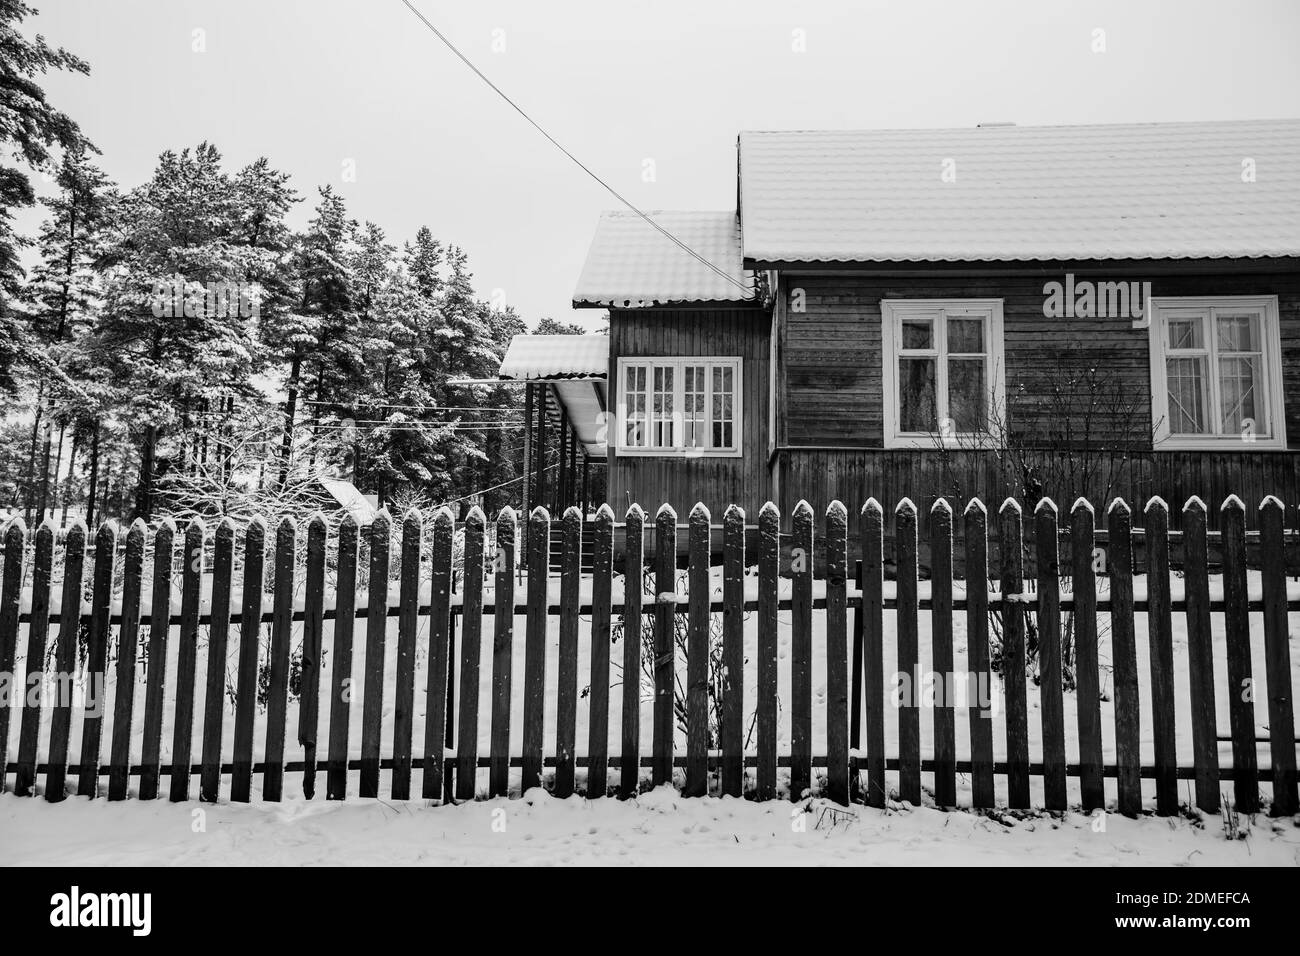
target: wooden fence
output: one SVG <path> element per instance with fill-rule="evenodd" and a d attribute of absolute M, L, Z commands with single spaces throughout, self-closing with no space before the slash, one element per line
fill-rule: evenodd
<path fill-rule="evenodd" d="M 820 535 L 812 508 L 800 502 L 784 536 L 775 505 L 760 510 L 757 556 L 745 554 L 745 514 L 733 505 L 724 513 L 721 599 L 710 586 L 709 511 L 700 504 L 688 516 L 687 595 L 679 595 L 676 514 L 665 506 L 654 519 L 655 555 L 645 555 L 648 516 L 634 505 L 619 532 L 631 568 L 648 565 L 654 591 L 628 586 L 622 604 L 613 602 L 615 517 L 607 505 L 597 512 L 590 573 L 581 569 L 582 516 L 572 507 L 554 524 L 543 508 L 531 513 L 522 560 L 515 561 L 516 516 L 506 508 L 491 537 L 477 509 L 464 524 L 463 586 L 452 593 L 454 523 L 449 511 L 436 516 L 429 549 L 416 514 L 401 525 L 399 600 L 389 606 L 391 520 L 383 512 L 371 527 L 368 567 L 359 567 L 358 527 L 345 519 L 333 543 L 334 601 L 327 601 L 327 527 L 319 516 L 308 523 L 302 581 L 295 582 L 297 529 L 288 519 L 275 530 L 271 603 L 263 607 L 267 528 L 256 520 L 245 529 L 241 604 L 232 608 L 236 528 L 225 520 L 213 532 L 210 612 L 200 614 L 208 530 L 196 522 L 180 534 L 166 521 L 152 531 L 152 574 L 144 579 L 148 527 L 137 521 L 120 549 L 116 526 L 103 525 L 96 536 L 88 602 L 82 602 L 88 532 L 74 524 L 63 545 L 62 607 L 81 612 L 50 614 L 56 535 L 48 523 L 37 530 L 31 549 L 21 520 L 7 527 L 0 589 L 0 671 L 11 675 L 24 623 L 28 680 L 41 676 L 53 625 L 56 671 L 104 681 L 112 628 L 117 627 L 116 688 L 134 688 L 141 655 L 164 662 L 173 626 L 178 626 L 170 764 L 160 760 L 167 668 L 148 668 L 140 764 L 132 764 L 134 694 L 116 694 L 105 766 L 102 712 L 84 714 L 78 763 L 68 760 L 73 702 L 64 694 L 52 706 L 47 761 L 38 764 L 41 700 L 0 708 L 0 783 L 31 795 L 42 772 L 46 800 L 64 800 L 70 775 L 82 795 L 124 799 L 133 776 L 141 799 L 157 799 L 165 776 L 171 801 L 189 800 L 196 773 L 200 800 L 217 800 L 228 775 L 230 801 L 248 801 L 259 773 L 262 800 L 280 800 L 286 773 L 300 773 L 309 799 L 323 764 L 327 800 L 349 797 L 349 771 L 359 771 L 358 796 L 379 797 L 381 770 L 391 770 L 390 797 L 409 799 L 416 770 L 424 799 L 474 799 L 481 767 L 491 796 L 508 795 L 511 768 L 522 769 L 522 789 L 540 785 L 551 766 L 555 796 L 574 794 L 584 765 L 586 796 L 631 795 L 644 783 L 667 784 L 684 768 L 684 795 L 777 796 L 779 766 L 789 767 L 789 796 L 800 800 L 824 768 L 823 797 L 884 806 L 887 770 L 896 770 L 898 797 L 919 804 L 926 773 L 938 806 L 957 805 L 956 774 L 970 774 L 973 806 L 995 805 L 995 775 L 1005 775 L 1008 807 L 1029 807 L 1031 775 L 1042 777 L 1045 809 L 1067 809 L 1067 777 L 1077 777 L 1084 811 L 1106 806 L 1105 779 L 1114 777 L 1119 811 L 1140 812 L 1142 778 L 1154 778 L 1157 813 L 1178 813 L 1178 780 L 1193 779 L 1199 809 L 1220 810 L 1219 780 L 1232 779 L 1234 806 L 1244 813 L 1260 809 L 1259 781 L 1271 780 L 1273 813 L 1298 811 L 1282 505 L 1269 497 L 1259 511 L 1262 595 L 1248 594 L 1244 505 L 1232 496 L 1222 506 L 1225 565 L 1221 597 L 1213 597 L 1206 558 L 1207 508 L 1195 497 L 1183 508 L 1180 542 L 1186 598 L 1172 600 L 1167 507 L 1155 498 L 1145 512 L 1149 573 L 1145 600 L 1134 600 L 1131 510 L 1117 498 L 1105 512 L 1107 597 L 1097 593 L 1095 510 L 1082 499 L 1069 511 L 1067 540 L 1055 505 L 1045 499 L 1028 520 L 1011 500 L 993 516 L 974 498 L 959 517 L 942 498 L 929 514 L 930 592 L 920 597 L 916 508 L 905 498 L 889 517 L 872 498 L 854 518 L 865 548 L 856 588 L 847 556 L 850 514 L 837 500 L 824 513 Z M 994 761 L 993 728 L 978 699 L 969 706 L 970 760 L 956 760 L 956 704 L 949 698 L 935 707 L 933 758 L 922 760 L 919 699 L 901 702 L 896 742 L 884 739 L 888 662 L 904 675 L 919 671 L 918 622 L 921 611 L 930 612 L 933 671 L 953 672 L 953 621 L 964 611 L 971 675 L 990 687 L 990 623 L 1000 631 L 1006 710 L 1006 760 Z M 1211 617 L 1222 615 L 1229 688 L 1252 687 L 1250 613 L 1262 612 L 1271 767 L 1258 768 L 1253 694 L 1234 693 L 1229 703 L 1232 767 L 1220 770 Z M 641 682 L 621 683 L 621 749 L 609 752 L 611 629 L 621 617 L 623 672 L 640 673 L 643 620 L 654 644 L 652 746 L 641 754 Z M 756 700 L 744 700 L 744 680 L 724 681 L 715 751 L 710 750 L 709 666 L 712 616 L 721 613 L 721 663 L 733 675 L 745 673 L 745 612 L 757 612 Z M 1187 615 L 1194 762 L 1181 767 L 1176 756 L 1172 624 L 1175 612 Z M 1079 763 L 1066 762 L 1061 610 L 1074 610 Z M 1104 765 L 1097 646 L 1101 615 L 1108 614 L 1113 660 L 1116 763 Z M 1042 728 L 1042 763 L 1030 763 L 1025 622 L 1036 609 Z M 813 750 L 814 616 L 824 614 L 826 752 Z M 302 623 L 302 667 L 295 729 L 304 759 L 285 761 L 292 626 Z M 590 721 L 586 756 L 576 757 L 581 617 L 589 618 Z M 232 626 L 240 628 L 232 755 L 222 752 L 227 645 Z M 674 752 L 677 615 L 686 619 L 685 754 Z M 264 759 L 253 762 L 261 625 L 270 623 Z M 416 653 L 420 619 L 427 619 L 429 640 L 423 741 L 414 741 Z M 790 699 L 778 701 L 778 611 L 790 612 Z M 1138 697 L 1145 682 L 1153 716 L 1154 766 L 1141 764 Z M 966 579 L 991 584 L 954 590 L 953 523 L 961 520 Z M 564 542 L 558 605 L 549 600 L 547 567 L 553 533 Z M 1148 618 L 1150 676 L 1139 680 L 1134 620 L 1140 612 Z M 350 683 L 355 639 L 365 643 L 359 716 L 352 713 Z M 389 617 L 396 617 L 396 686 L 384 686 Z M 384 695 L 395 695 L 391 755 L 381 755 Z M 515 616 L 525 617 L 523 674 L 512 674 Z M 511 702 L 522 694 L 522 751 L 511 753 Z M 324 621 L 333 620 L 330 685 L 321 687 Z M 547 674 L 548 624 L 558 616 L 558 673 Z M 479 700 L 483 641 L 491 641 L 490 699 Z M 891 520 L 895 593 L 887 595 L 883 544 Z M 898 660 L 884 660 L 885 611 L 893 612 Z M 778 707 L 789 712 L 790 752 L 778 757 Z M 171 605 L 174 548 L 182 547 L 179 609 Z M 553 746 L 548 749 L 543 718 L 548 694 L 555 694 Z M 208 627 L 207 674 L 196 670 L 200 624 Z M 7 752 L 11 714 L 21 712 L 16 758 Z M 361 719 L 361 752 L 349 752 L 349 721 Z M 824 558 L 823 594 L 815 597 L 812 557 Z M 27 560 L 31 562 L 30 610 L 19 612 Z M 490 719 L 489 752 L 478 753 L 480 719 Z M 756 598 L 746 598 L 746 568 L 757 563 Z M 421 573 L 432 574 L 430 604 L 420 604 Z M 997 565 L 989 563 L 989 520 L 996 523 Z M 115 572 L 121 573 L 121 612 L 112 614 Z M 754 714 L 756 747 L 743 746 L 749 713 Z M 1036 588 L 1023 579 L 1027 554 L 1037 570 Z M 191 753 L 195 719 L 202 720 L 200 753 Z M 369 578 L 364 605 L 357 603 L 358 574 Z M 151 588 L 153 614 L 141 615 L 143 589 Z M 780 597 L 779 574 L 789 567 L 789 598 Z M 203 714 L 194 708 L 197 682 L 205 681 Z M 304 607 L 294 609 L 294 584 L 303 583 Z M 493 579 L 493 601 L 483 602 L 487 575 Z"/>

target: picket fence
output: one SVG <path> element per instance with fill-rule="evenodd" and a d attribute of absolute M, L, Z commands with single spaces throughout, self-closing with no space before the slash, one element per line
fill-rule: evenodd
<path fill-rule="evenodd" d="M 335 537 L 335 601 L 326 602 L 327 525 L 318 515 L 307 526 L 303 611 L 294 608 L 297 529 L 290 519 L 275 529 L 272 607 L 264 609 L 265 524 L 256 520 L 245 528 L 242 608 L 231 608 L 236 529 L 225 520 L 213 532 L 211 613 L 199 614 L 207 528 L 197 522 L 184 529 L 180 613 L 170 606 L 176 529 L 166 520 L 153 531 L 153 580 L 142 580 L 148 527 L 137 521 L 128 531 L 118 570 L 118 529 L 106 523 L 96 535 L 88 610 L 67 616 L 49 613 L 56 535 L 48 523 L 34 533 L 31 610 L 20 613 L 28 530 L 16 519 L 6 530 L 0 600 L 0 670 L 12 674 L 21 624 L 27 624 L 27 677 L 41 672 L 53 623 L 57 672 L 77 671 L 79 633 L 85 638 L 83 675 L 103 678 L 112 628 L 117 627 L 116 687 L 133 688 L 146 627 L 149 659 L 165 661 L 172 626 L 179 625 L 171 763 L 160 762 L 167 668 L 147 668 L 141 764 L 131 764 L 134 694 L 115 694 L 108 764 L 102 765 L 103 715 L 85 713 L 79 764 L 68 763 L 73 704 L 64 694 L 52 706 L 47 760 L 37 763 L 41 701 L 23 700 L 16 760 L 6 765 L 11 706 L 0 709 L 0 786 L 12 775 L 16 794 L 32 794 L 42 772 L 46 800 L 62 800 L 74 775 L 78 795 L 96 796 L 106 775 L 108 800 L 125 800 L 133 776 L 140 800 L 157 798 L 165 775 L 171 801 L 188 801 L 196 773 L 200 800 L 217 801 L 226 775 L 230 801 L 250 801 L 254 773 L 262 774 L 261 799 L 280 800 L 286 772 L 302 772 L 304 795 L 313 797 L 323 749 L 326 799 L 346 799 L 350 770 L 359 770 L 359 796 L 379 797 L 381 769 L 391 771 L 390 797 L 408 800 L 417 769 L 424 799 L 474 799 L 479 768 L 487 768 L 490 796 L 510 795 L 510 768 L 522 768 L 522 789 L 540 785 L 549 766 L 556 797 L 575 793 L 578 766 L 586 765 L 586 796 L 633 795 L 643 783 L 667 784 L 684 767 L 683 795 L 725 794 L 771 800 L 778 792 L 778 766 L 788 767 L 792 800 L 814 788 L 813 767 L 826 770 L 820 794 L 838 803 L 886 804 L 886 769 L 897 771 L 897 797 L 920 804 L 923 773 L 930 774 L 935 805 L 956 806 L 956 774 L 970 774 L 973 807 L 995 806 L 994 775 L 1006 775 L 1006 806 L 1029 808 L 1031 775 L 1042 777 L 1045 809 L 1067 809 L 1067 776 L 1077 777 L 1084 811 L 1106 806 L 1105 779 L 1115 778 L 1118 811 L 1140 813 L 1142 778 L 1154 778 L 1157 813 L 1179 813 L 1178 780 L 1193 779 L 1197 808 L 1218 812 L 1221 779 L 1231 779 L 1236 810 L 1260 809 L 1259 780 L 1271 780 L 1273 813 L 1297 812 L 1296 749 L 1288 640 L 1284 507 L 1271 496 L 1261 506 L 1262 601 L 1247 594 L 1245 507 L 1231 496 L 1223 504 L 1223 594 L 1211 601 L 1205 505 L 1194 497 L 1183 508 L 1180 561 L 1186 598 L 1171 600 L 1169 509 L 1157 498 L 1146 509 L 1147 598 L 1134 601 L 1131 511 L 1119 498 L 1106 509 L 1108 598 L 1099 599 L 1094 565 L 1095 511 L 1081 498 L 1060 529 L 1057 507 L 1045 499 L 1032 514 L 1032 543 L 1025 542 L 1022 509 L 1010 499 L 996 512 L 998 569 L 989 575 L 989 512 L 974 498 L 960 515 L 967 581 L 989 581 L 954 598 L 952 507 L 940 499 L 929 514 L 930 596 L 918 598 L 917 512 L 907 498 L 891 513 L 896 594 L 885 598 L 885 512 L 873 498 L 856 515 L 863 559 L 850 592 L 849 511 L 834 501 L 815 542 L 813 509 L 800 502 L 784 535 L 775 505 L 760 510 L 755 563 L 745 553 L 745 513 L 732 505 L 722 519 L 722 599 L 710 594 L 710 514 L 702 504 L 689 515 L 687 595 L 677 593 L 677 516 L 666 506 L 654 518 L 653 595 L 629 585 L 622 605 L 612 603 L 616 517 L 606 505 L 595 516 L 590 572 L 582 571 L 583 516 L 571 507 L 557 523 L 541 507 L 529 515 L 522 575 L 516 574 L 516 515 L 506 508 L 496 520 L 497 553 L 485 561 L 486 519 L 476 509 L 464 524 L 463 583 L 453 595 L 453 518 L 446 510 L 434 519 L 429 550 L 418 514 L 401 523 L 399 601 L 389 607 L 390 519 L 382 512 L 370 529 L 369 568 L 358 568 L 358 526 L 346 518 Z M 933 672 L 953 672 L 953 614 L 965 610 L 969 671 L 990 686 L 990 611 L 1000 623 L 1005 680 L 1006 760 L 995 762 L 992 723 L 970 702 L 970 760 L 956 760 L 954 701 L 941 701 L 934 714 L 933 758 L 922 760 L 919 701 L 903 702 L 892 757 L 885 738 L 886 666 L 881 645 L 889 610 L 897 630 L 897 673 L 917 673 L 919 612 L 931 612 Z M 1262 612 L 1271 767 L 1258 768 L 1253 695 L 1234 693 L 1229 704 L 1232 766 L 1221 770 L 1218 758 L 1211 620 L 1223 614 L 1229 688 L 1251 687 L 1250 613 Z M 640 681 L 623 681 L 621 752 L 609 753 L 611 624 L 623 618 L 622 667 L 640 673 L 642 618 L 653 620 L 654 694 L 651 753 L 640 753 Z M 743 679 L 724 683 L 718 751 L 708 749 L 710 617 L 721 612 L 722 663 L 731 675 L 745 671 L 744 612 L 757 611 L 756 701 L 745 702 Z M 1172 614 L 1187 614 L 1194 765 L 1180 767 L 1175 749 Z M 1066 763 L 1060 611 L 1074 608 L 1079 764 Z M 1097 633 L 1102 612 L 1110 613 L 1117 763 L 1103 765 Z M 1037 608 L 1042 732 L 1042 763 L 1030 763 L 1026 668 L 1026 609 Z M 1155 765 L 1141 763 L 1135 613 L 1147 613 Z M 826 753 L 813 754 L 813 613 L 825 614 Z M 575 757 L 580 616 L 589 617 L 591 714 L 587 755 Z M 62 608 L 81 607 L 88 533 L 78 524 L 65 535 Z M 291 631 L 301 621 L 303 659 L 296 728 L 304 759 L 285 762 Z M 360 755 L 349 753 L 349 677 L 356 621 L 365 620 Z M 685 754 L 674 753 L 675 614 L 687 618 Z M 417 754 L 413 737 L 417 622 L 427 615 L 430 639 L 424 738 Z M 240 635 L 232 762 L 222 762 L 227 637 L 236 624 Z M 253 763 L 260 628 L 271 627 L 264 759 Z M 644 568 L 648 517 L 633 505 L 621 530 L 626 568 Z M 478 753 L 480 658 L 484 638 L 491 640 L 490 753 Z M 207 625 L 209 645 L 200 754 L 192 755 L 199 625 Z M 777 611 L 791 613 L 790 697 L 778 702 Z M 548 604 L 547 571 L 552 532 L 564 543 L 558 605 Z M 384 651 L 389 617 L 397 617 L 396 686 L 385 688 Z M 515 615 L 526 617 L 522 687 L 511 672 Z M 522 753 L 510 753 L 511 705 L 515 693 L 523 695 Z M 322 642 L 327 619 L 333 619 L 332 686 L 321 688 Z M 381 754 L 381 714 L 389 692 L 396 708 L 391 754 Z M 548 619 L 558 616 L 559 653 L 554 685 L 546 671 Z M 777 757 L 778 706 L 790 713 L 790 753 Z M 543 716 L 548 692 L 556 695 L 554 748 L 546 748 Z M 419 604 L 421 558 L 432 573 L 431 604 Z M 746 703 L 756 714 L 756 748 L 745 752 Z M 814 547 L 825 568 L 824 596 L 814 598 Z M 757 600 L 745 600 L 745 568 L 757 563 Z M 122 575 L 121 613 L 111 614 L 115 569 Z M 366 604 L 356 604 L 358 573 L 370 575 Z M 141 616 L 141 593 L 151 585 L 153 615 Z M 494 601 L 483 605 L 485 573 L 494 576 Z M 779 597 L 778 576 L 788 567 L 790 598 Z M 1036 588 L 1024 578 L 1026 554 L 1037 569 Z M 328 735 L 320 740 L 322 704 L 328 704 Z"/>

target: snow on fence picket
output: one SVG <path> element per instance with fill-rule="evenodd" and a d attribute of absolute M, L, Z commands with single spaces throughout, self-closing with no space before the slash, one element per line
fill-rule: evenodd
<path fill-rule="evenodd" d="M 92 694 L 103 694 L 112 628 L 117 627 L 116 688 L 134 688 L 142 660 L 165 661 L 172 627 L 178 625 L 174 685 L 169 699 L 165 666 L 148 667 L 138 765 L 131 765 L 134 694 L 114 695 L 108 767 L 101 766 L 104 706 L 83 708 L 79 763 L 69 764 L 74 696 L 65 688 L 52 705 L 46 761 L 38 764 L 41 696 L 9 692 L 0 713 L 0 785 L 30 796 L 43 772 L 45 799 L 64 800 L 68 773 L 76 774 L 78 795 L 96 796 L 106 775 L 108 800 L 125 800 L 132 775 L 141 799 L 155 799 L 167 774 L 171 801 L 188 801 L 195 771 L 202 801 L 218 800 L 227 775 L 231 801 L 248 801 L 258 773 L 263 801 L 280 800 L 285 772 L 302 772 L 304 796 L 314 797 L 321 719 L 326 718 L 326 798 L 346 799 L 350 771 L 359 770 L 359 796 L 379 797 L 381 769 L 392 770 L 389 797 L 408 800 L 417 769 L 425 799 L 474 799 L 479 768 L 487 769 L 488 795 L 508 794 L 510 767 L 522 768 L 522 788 L 540 786 L 550 765 L 556 796 L 573 795 L 583 766 L 589 798 L 608 794 L 607 768 L 620 767 L 615 791 L 634 795 L 644 766 L 657 786 L 684 768 L 684 795 L 705 795 L 716 771 L 718 793 L 743 796 L 753 767 L 752 797 L 775 797 L 778 765 L 789 767 L 789 794 L 796 800 L 814 786 L 813 767 L 825 768 L 825 797 L 885 805 L 887 769 L 897 770 L 899 798 L 919 804 L 926 773 L 938 806 L 957 805 L 956 773 L 970 773 L 973 806 L 995 805 L 994 775 L 1006 775 L 1009 807 L 1029 808 L 1031 776 L 1042 778 L 1045 809 L 1067 809 L 1067 777 L 1077 777 L 1084 811 L 1105 807 L 1105 777 L 1115 778 L 1118 810 L 1140 813 L 1142 778 L 1154 778 L 1158 814 L 1178 813 L 1178 779 L 1194 779 L 1196 807 L 1218 812 L 1220 779 L 1231 779 L 1236 810 L 1257 811 L 1260 779 L 1271 780 L 1274 813 L 1298 812 L 1283 505 L 1269 496 L 1260 513 L 1261 599 L 1248 590 L 1245 508 L 1233 495 L 1222 504 L 1223 596 L 1212 599 L 1207 551 L 1207 509 L 1196 497 L 1184 506 L 1180 553 L 1185 597 L 1172 599 L 1168 508 L 1156 498 L 1146 508 L 1147 583 L 1144 600 L 1135 600 L 1132 513 L 1119 498 L 1106 511 L 1108 598 L 1099 601 L 1095 569 L 1096 513 L 1083 498 L 1071 506 L 1065 560 L 1057 506 L 1045 498 L 1035 510 L 1029 548 L 1020 506 L 1010 499 L 998 510 L 996 583 L 990 580 L 988 511 L 976 498 L 961 513 L 966 581 L 990 581 L 954 596 L 954 512 L 941 498 L 929 514 L 929 597 L 919 595 L 917 508 L 905 497 L 892 512 L 895 594 L 885 597 L 885 512 L 873 498 L 856 515 L 862 558 L 850 593 L 849 513 L 838 501 L 829 506 L 819 541 L 813 509 L 801 501 L 783 543 L 778 510 L 769 502 L 758 515 L 758 559 L 746 561 L 744 512 L 732 505 L 723 514 L 721 599 L 710 590 L 710 511 L 700 504 L 689 515 L 687 595 L 678 595 L 675 512 L 666 505 L 655 515 L 651 608 L 636 585 L 614 602 L 615 516 L 606 505 L 595 514 L 592 571 L 582 570 L 583 516 L 572 507 L 556 522 L 540 507 L 528 516 L 523 568 L 516 567 L 516 515 L 503 509 L 492 534 L 477 508 L 464 523 L 464 579 L 453 594 L 453 517 L 445 509 L 434 518 L 430 547 L 418 513 L 402 521 L 398 599 L 390 602 L 390 518 L 382 511 L 371 526 L 368 568 L 358 568 L 358 527 L 349 516 L 336 534 L 333 594 L 327 584 L 328 528 L 319 515 L 306 526 L 302 610 L 294 610 L 297 529 L 290 518 L 274 529 L 272 607 L 263 607 L 267 527 L 257 519 L 244 528 L 241 603 L 233 613 L 236 526 L 224 520 L 213 531 L 210 605 L 201 613 L 208 528 L 196 521 L 184 530 L 179 608 L 173 606 L 171 580 L 177 529 L 165 520 L 153 532 L 152 582 L 144 578 L 147 527 L 136 521 L 121 544 L 115 524 L 97 532 L 87 604 L 83 599 L 88 530 L 74 523 L 63 544 L 62 603 L 50 612 L 56 537 L 48 522 L 37 529 L 29 559 L 27 528 L 16 518 L 4 531 L 0 599 L 0 672 L 13 674 L 20 631 L 26 626 L 26 688 L 43 676 L 52 624 L 56 676 L 82 675 Z M 1001 632 L 1007 735 L 1005 761 L 996 762 L 986 699 L 967 701 L 971 759 L 958 761 L 954 699 L 935 702 L 933 759 L 922 759 L 919 694 L 902 700 L 893 755 L 885 735 L 885 611 L 895 612 L 897 674 L 919 674 L 919 614 L 929 611 L 933 673 L 954 672 L 953 614 L 965 611 L 968 665 L 977 686 L 991 687 L 990 609 Z M 621 681 L 621 749 L 609 754 L 611 631 L 617 616 L 622 622 L 624 674 L 640 674 L 642 619 L 653 636 L 651 753 L 640 753 L 640 680 Z M 1193 765 L 1178 766 L 1171 615 L 1187 615 Z M 1097 641 L 1101 613 L 1107 612 L 1113 657 L 1116 764 L 1103 765 Z M 1249 614 L 1262 611 L 1270 768 L 1257 767 Z M 1079 764 L 1067 764 L 1060 611 L 1074 609 Z M 1211 625 L 1223 614 L 1232 767 L 1219 769 Z M 1030 763 L 1025 612 L 1037 607 L 1042 763 Z M 1142 766 L 1139 742 L 1140 681 L 1134 614 L 1147 615 L 1154 766 Z M 825 754 L 813 754 L 814 613 L 825 613 Z M 581 617 L 589 616 L 591 716 L 585 757 L 576 753 Z M 354 624 L 366 620 L 359 755 L 349 751 Z M 303 625 L 296 733 L 303 760 L 285 761 L 293 623 Z M 722 613 L 718 750 L 710 751 L 710 616 Z M 233 748 L 223 748 L 228 631 L 239 626 Z M 423 747 L 414 753 L 417 657 L 422 618 L 429 635 Z M 625 567 L 644 568 L 645 513 L 633 505 L 622 528 Z M 757 611 L 756 701 L 744 701 L 744 612 Z M 790 699 L 778 700 L 778 611 L 790 611 Z M 492 616 L 490 695 L 480 702 L 483 615 Z M 558 604 L 547 589 L 552 536 L 564 542 Z M 511 705 L 518 693 L 523 701 L 522 749 L 510 753 Z M 205 681 L 198 764 L 191 763 L 197 681 Z M 676 616 L 686 615 L 686 682 L 677 676 Z M 516 615 L 525 617 L 523 674 L 512 674 Z M 258 692 L 266 701 L 264 758 L 254 761 Z M 386 693 L 393 694 L 393 741 L 384 758 L 381 721 Z M 395 681 L 387 688 L 388 617 L 397 616 Z M 550 619 L 558 617 L 558 654 L 553 686 L 547 671 Z M 778 757 L 777 709 L 789 712 L 790 754 Z M 164 711 L 173 703 L 171 761 L 161 763 Z M 329 686 L 320 687 L 327 620 L 333 622 Z M 208 625 L 207 674 L 196 673 L 200 625 Z M 553 747 L 547 748 L 544 720 L 548 692 L 556 702 Z M 260 629 L 270 624 L 268 674 L 259 674 Z M 112 614 L 117 551 L 122 550 L 120 613 Z M 20 713 L 17 754 L 9 768 L 9 726 Z M 745 714 L 754 713 L 755 747 L 745 753 Z M 419 603 L 424 563 L 431 572 L 430 605 Z M 489 753 L 478 753 L 480 721 L 490 719 Z M 757 563 L 756 596 L 747 599 L 745 567 Z M 825 570 L 823 596 L 814 589 L 814 555 Z M 677 722 L 685 723 L 686 753 L 674 752 Z M 364 606 L 357 605 L 358 572 L 370 579 Z M 790 598 L 779 597 L 781 569 L 788 569 Z M 24 602 L 25 560 L 31 560 L 31 597 Z M 517 604 L 516 578 L 527 574 L 525 601 Z M 142 614 L 142 592 L 151 586 L 150 614 Z M 494 600 L 484 601 L 485 566 Z"/>

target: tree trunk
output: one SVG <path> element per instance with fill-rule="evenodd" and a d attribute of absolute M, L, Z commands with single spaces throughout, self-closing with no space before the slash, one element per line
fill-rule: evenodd
<path fill-rule="evenodd" d="M 56 450 L 52 477 L 49 478 L 49 506 L 51 519 L 54 511 L 58 506 L 58 479 L 61 469 L 66 423 L 62 423 L 59 428 L 57 448 Z"/>
<path fill-rule="evenodd" d="M 87 504 L 87 527 L 93 527 L 99 466 L 99 454 L 100 424 L 97 419 L 93 425 L 91 442 Z"/>
<path fill-rule="evenodd" d="M 80 442 L 78 434 L 74 428 L 73 438 L 69 456 L 68 474 L 65 482 L 62 500 L 62 507 L 60 523 L 61 528 L 66 528 L 69 504 L 72 497 L 74 473 Z"/>
<path fill-rule="evenodd" d="M 133 511 L 133 518 L 138 517 L 148 521 L 152 518 L 153 479 L 157 426 L 151 424 L 146 427 L 141 447 L 141 458 L 135 505 Z"/>
<path fill-rule="evenodd" d="M 281 456 L 281 468 L 279 478 L 279 487 L 283 488 L 287 482 L 291 459 L 294 425 L 299 394 L 299 380 L 301 369 L 302 356 L 296 354 L 292 360 L 287 392 L 285 419 Z"/>
<path fill-rule="evenodd" d="M 30 441 L 29 454 L 23 488 L 25 523 L 30 527 L 32 523 L 32 512 L 35 472 L 36 453 L 40 427 L 44 411 L 43 398 L 44 380 L 38 384 L 38 393 Z"/>
<path fill-rule="evenodd" d="M 49 487 L 49 471 L 52 449 L 52 421 L 46 420 L 44 428 L 44 438 L 41 455 L 39 490 L 37 496 L 36 522 L 38 526 L 44 519 L 48 503 Z"/>

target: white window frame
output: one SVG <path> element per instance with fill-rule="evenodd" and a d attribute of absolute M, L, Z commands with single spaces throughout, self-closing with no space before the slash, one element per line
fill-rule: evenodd
<path fill-rule="evenodd" d="M 1282 376 L 1278 296 L 1251 296 L 1150 297 L 1149 350 L 1151 378 L 1154 448 L 1158 451 L 1264 451 L 1286 449 L 1285 406 Z M 1258 310 L 1261 316 L 1260 345 L 1262 352 L 1261 372 L 1263 377 L 1261 395 L 1268 418 L 1268 434 L 1258 433 L 1248 440 L 1238 433 L 1172 434 L 1170 430 L 1166 368 L 1167 322 L 1173 312 L 1206 311 L 1208 320 L 1205 327 L 1208 383 L 1207 410 L 1216 426 L 1220 415 L 1217 341 L 1213 321 L 1214 311 Z"/>
<path fill-rule="evenodd" d="M 934 347 L 936 355 L 936 409 L 942 421 L 947 400 L 947 367 L 946 320 L 948 313 L 983 316 L 986 322 L 985 378 L 990 394 L 989 418 L 993 420 L 1005 414 L 1003 299 L 961 299 L 907 299 L 881 300 L 882 330 L 882 365 L 884 445 L 885 449 L 933 448 L 937 446 L 972 447 L 989 445 L 996 437 L 988 431 L 959 433 L 927 432 L 905 432 L 901 430 L 898 367 L 903 319 L 936 317 Z"/>
<path fill-rule="evenodd" d="M 741 457 L 743 453 L 743 359 L 738 356 L 639 356 L 618 359 L 614 448 L 618 456 L 639 457 Z M 724 448 L 689 446 L 684 445 L 686 432 L 684 412 L 685 370 L 686 366 L 705 366 L 705 418 L 709 439 L 712 440 L 713 374 L 715 368 L 726 368 L 732 371 L 732 445 Z M 628 369 L 647 368 L 647 433 L 653 437 L 653 368 L 673 367 L 673 446 L 631 446 L 626 443 L 626 385 Z"/>

